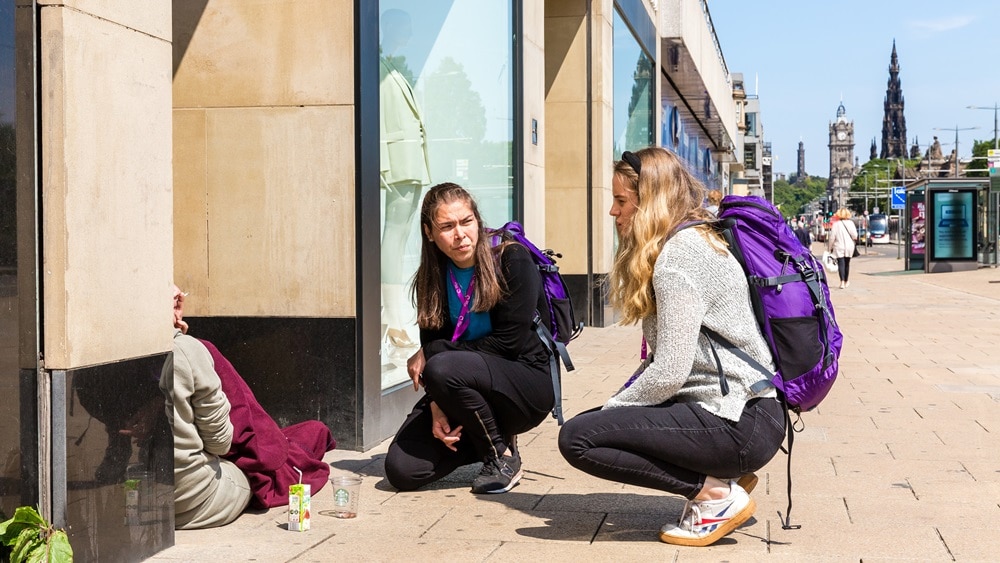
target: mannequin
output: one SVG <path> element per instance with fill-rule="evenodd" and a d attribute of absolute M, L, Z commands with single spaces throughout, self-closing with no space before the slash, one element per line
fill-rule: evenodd
<path fill-rule="evenodd" d="M 383 13 L 381 19 L 380 80 L 380 111 L 381 121 L 380 168 L 381 186 L 385 191 L 385 222 L 381 243 L 381 286 L 385 339 L 390 346 L 389 357 L 393 358 L 397 350 L 403 352 L 397 360 L 402 359 L 419 346 L 403 327 L 412 321 L 407 281 L 410 273 L 404 271 L 402 256 L 419 206 L 422 187 L 430 183 L 426 133 L 419 108 L 407 76 L 409 72 L 402 57 L 395 56 L 412 35 L 412 23 L 408 12 L 391 8 Z"/>

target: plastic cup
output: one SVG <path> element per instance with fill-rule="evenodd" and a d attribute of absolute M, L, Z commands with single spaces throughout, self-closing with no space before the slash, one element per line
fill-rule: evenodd
<path fill-rule="evenodd" d="M 362 478 L 355 475 L 338 475 L 330 477 L 334 498 L 334 516 L 338 518 L 353 518 L 357 516 L 358 499 Z"/>

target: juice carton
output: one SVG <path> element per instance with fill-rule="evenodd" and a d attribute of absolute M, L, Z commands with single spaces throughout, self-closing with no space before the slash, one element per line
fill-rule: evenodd
<path fill-rule="evenodd" d="M 309 484 L 298 483 L 289 486 L 289 513 L 288 530 L 293 531 L 308 531 L 310 528 L 311 510 L 311 496 Z"/>

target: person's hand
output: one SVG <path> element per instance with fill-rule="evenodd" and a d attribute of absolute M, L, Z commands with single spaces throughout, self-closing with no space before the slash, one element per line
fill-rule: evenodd
<path fill-rule="evenodd" d="M 184 298 L 187 294 L 181 291 L 178 286 L 174 285 L 173 288 L 173 301 L 174 323 L 174 327 L 181 330 L 185 335 L 189 329 L 188 324 L 183 319 L 183 306 Z"/>
<path fill-rule="evenodd" d="M 426 361 L 421 348 L 409 358 L 407 362 L 407 371 L 413 383 L 414 390 L 419 392 L 419 389 L 423 384 L 421 377 Z"/>
<path fill-rule="evenodd" d="M 432 418 L 432 435 L 444 443 L 446 447 L 453 451 L 457 451 L 456 443 L 460 440 L 462 426 L 458 426 L 453 429 L 451 428 L 447 417 L 434 401 L 430 403 Z"/>

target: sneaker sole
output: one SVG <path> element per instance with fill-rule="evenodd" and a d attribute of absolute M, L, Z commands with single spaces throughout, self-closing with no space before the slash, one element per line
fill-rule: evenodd
<path fill-rule="evenodd" d="M 752 492 L 758 483 L 758 476 L 754 473 L 749 473 L 742 476 L 737 480 L 737 484 L 742 488 L 748 493 Z"/>
<path fill-rule="evenodd" d="M 754 513 L 756 508 L 755 501 L 751 498 L 745 508 L 724 523 L 713 532 L 705 536 L 698 538 L 692 538 L 672 536 L 666 534 L 662 532 L 659 533 L 659 538 L 662 542 L 674 545 L 678 545 L 694 547 L 702 547 L 710 545 L 721 539 L 739 527 L 749 519 Z"/>
<path fill-rule="evenodd" d="M 509 484 L 503 488 L 487 491 L 483 491 L 476 494 L 500 494 L 508 492 L 519 482 L 523 475 L 523 471 L 519 470 L 512 478 Z"/>

